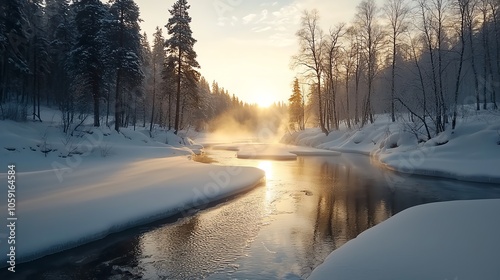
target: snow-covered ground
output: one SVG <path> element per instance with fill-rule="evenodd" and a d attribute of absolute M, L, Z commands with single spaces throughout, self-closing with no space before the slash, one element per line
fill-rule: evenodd
<path fill-rule="evenodd" d="M 496 280 L 500 279 L 500 243 L 498 239 L 500 235 L 500 220 L 497 215 L 500 211 L 500 199 L 490 200 L 459 201 L 435 203 L 417 206 L 401 212 L 378 225 L 364 232 L 329 255 L 323 264 L 316 268 L 308 279 L 316 279 L 357 280 L 361 279 L 382 280 L 394 280 L 398 279 L 413 280 L 429 279 L 454 280 L 469 279 Z"/>
<path fill-rule="evenodd" d="M 343 128 L 338 131 L 333 131 L 327 136 L 318 129 L 310 129 L 285 135 L 280 142 L 287 144 L 293 144 L 335 151 L 360 153 L 372 156 L 381 166 L 404 173 L 437 176 L 469 181 L 500 183 L 500 112 L 483 111 L 479 112 L 468 112 L 467 118 L 462 117 L 454 131 L 449 129 L 431 140 L 424 142 L 418 139 L 406 123 L 391 123 L 387 116 L 379 116 L 374 124 L 369 124 L 360 129 L 351 129 Z"/>
<path fill-rule="evenodd" d="M 340 152 L 298 146 L 278 144 L 279 143 L 247 143 L 238 143 L 214 145 L 211 147 L 214 149 L 236 151 L 237 158 L 244 159 L 260 159 L 283 160 L 295 160 L 299 156 L 335 156 L 340 155 Z"/>
<path fill-rule="evenodd" d="M 63 133 L 60 124 L 58 111 L 43 109 L 43 123 L 30 121 L 23 123 L 8 121 L 0 121 L 1 136 L 0 141 L 0 181 L 7 183 L 7 166 L 14 163 L 16 171 L 15 207 L 16 227 L 16 262 L 25 261 L 76 246 L 102 237 L 113 232 L 166 217 L 243 191 L 256 185 L 263 180 L 265 174 L 262 170 L 248 167 L 230 167 L 202 164 L 191 161 L 190 157 L 203 147 L 186 138 L 182 138 L 156 129 L 151 138 L 147 129 L 123 128 L 120 134 L 106 127 L 96 129 L 89 125 L 84 125 L 73 131 L 73 136 Z M 0 252 L 7 252 L 7 236 L 4 224 L 0 237 Z M 1 199 L 0 204 L 0 219 L 7 221 L 7 199 Z M 1 254 L 0 259 L 6 266 L 7 254 Z M 1 197 L 7 197 L 7 189 L 3 190 Z"/>

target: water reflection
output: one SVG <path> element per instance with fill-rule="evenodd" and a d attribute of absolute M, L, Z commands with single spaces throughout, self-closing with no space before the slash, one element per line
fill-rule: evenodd
<path fill-rule="evenodd" d="M 368 228 L 411 206 L 436 201 L 460 199 L 500 198 L 500 188 L 491 185 L 475 184 L 421 177 L 411 177 L 374 168 L 365 156 L 345 155 L 338 157 L 300 157 L 295 161 L 243 160 L 234 158 L 234 152 L 220 151 L 210 151 L 211 155 L 220 164 L 253 166 L 265 170 L 267 178 L 266 185 L 234 198 L 229 201 L 173 223 L 159 224 L 145 228 L 131 234 L 113 236 L 95 243 L 19 267 L 43 279 L 87 279 L 91 278 L 130 279 L 226 279 L 230 278 L 247 279 L 299 279 L 307 277 L 312 270 L 322 262 L 329 253 Z"/>

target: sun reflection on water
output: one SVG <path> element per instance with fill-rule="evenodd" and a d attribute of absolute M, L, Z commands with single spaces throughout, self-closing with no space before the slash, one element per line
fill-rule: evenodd
<path fill-rule="evenodd" d="M 267 160 L 259 162 L 259 163 L 257 167 L 265 172 L 266 178 L 266 180 L 270 180 L 273 179 L 273 164 L 271 161 Z"/>

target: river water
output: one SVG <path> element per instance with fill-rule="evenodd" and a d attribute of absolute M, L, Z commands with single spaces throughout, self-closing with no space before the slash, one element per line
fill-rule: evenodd
<path fill-rule="evenodd" d="M 334 250 L 360 233 L 408 207 L 430 202 L 467 199 L 500 198 L 500 186 L 496 185 L 470 183 L 436 178 L 403 175 L 383 170 L 370 164 L 369 156 L 347 154 L 327 157 L 301 157 L 293 161 L 284 161 L 237 159 L 234 152 L 226 151 L 208 150 L 208 157 L 216 161 L 210 164 L 253 166 L 263 169 L 266 173 L 266 184 L 206 208 L 195 211 L 189 217 L 175 217 L 112 235 L 96 242 L 18 266 L 16 276 L 20 279 L 251 279 L 304 279 Z"/>

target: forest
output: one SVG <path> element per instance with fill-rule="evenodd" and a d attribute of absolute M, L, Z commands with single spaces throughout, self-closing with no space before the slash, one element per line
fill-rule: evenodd
<path fill-rule="evenodd" d="M 200 73 L 190 26 L 189 6 L 186 0 L 177 1 L 170 10 L 170 18 L 165 17 L 165 28 L 169 34 L 163 34 L 164 27 L 157 27 L 150 44 L 146 32 L 141 32 L 139 24 L 141 20 L 139 8 L 133 0 L 111 0 L 106 3 L 98 0 L 6 0 L 1 2 L 0 27 L 0 118 L 21 121 L 30 120 L 42 122 L 40 106 L 59 108 L 62 118 L 62 128 L 65 133 L 88 120 L 93 120 L 94 126 L 106 125 L 118 131 L 122 127 L 137 126 L 148 127 L 151 131 L 156 128 L 178 131 L 191 129 L 210 130 L 210 123 L 215 122 L 223 116 L 232 118 L 235 122 L 252 128 L 257 126 L 258 120 L 255 116 L 257 105 L 244 103 L 215 81 L 210 84 Z"/>
<path fill-rule="evenodd" d="M 283 113 L 288 110 L 290 130 L 300 130 L 317 125 L 326 134 L 344 125 L 351 129 L 373 123 L 377 115 L 388 114 L 393 122 L 398 120 L 408 122 L 423 142 L 450 128 L 455 128 L 462 105 L 473 104 L 476 110 L 498 110 L 496 97 L 500 88 L 500 59 L 499 2 L 494 0 L 364 0 L 359 3 L 350 23 L 339 23 L 324 31 L 318 10 L 303 10 L 297 32 L 298 52 L 291 59 L 291 67 L 298 76 L 292 84 L 289 102 L 276 104 L 266 115 L 254 104 L 246 104 L 215 81 L 209 82 L 201 75 L 190 25 L 189 6 L 186 0 L 177 1 L 170 10 L 170 18 L 165 18 L 166 35 L 163 27 L 157 27 L 150 42 L 146 33 L 140 30 L 140 11 L 134 0 L 111 0 L 106 3 L 98 0 L 5 0 L 0 4 L 0 119 L 43 121 L 40 115 L 40 106 L 56 107 L 61 111 L 62 128 L 65 132 L 89 119 L 97 126 L 106 125 L 119 131 L 120 127 L 137 126 L 148 127 L 151 132 L 156 127 L 177 131 L 185 129 L 213 130 L 221 119 L 231 118 L 238 124 L 254 129 L 271 114 L 278 126 Z"/>
<path fill-rule="evenodd" d="M 290 99 L 290 128 L 295 129 L 304 129 L 308 122 L 317 125 L 326 134 L 343 124 L 348 127 L 361 127 L 368 123 L 373 123 L 376 114 L 388 114 L 393 122 L 399 120 L 409 123 L 421 141 L 425 141 L 449 128 L 455 129 L 457 118 L 464 117 L 460 112 L 462 105 L 474 106 L 476 110 L 489 110 L 493 113 L 498 112 L 497 96 L 500 89 L 500 48 L 499 13 L 500 3 L 496 0 L 387 0 L 383 1 L 365 0 L 360 2 L 351 22 L 338 24 L 324 31 L 318 10 L 307 10 L 303 12 L 299 29 L 296 33 L 299 50 L 292 60 L 291 66 L 297 73 Z"/>

